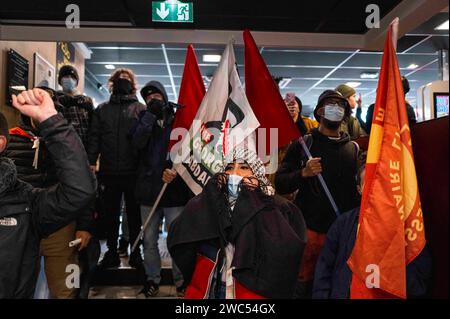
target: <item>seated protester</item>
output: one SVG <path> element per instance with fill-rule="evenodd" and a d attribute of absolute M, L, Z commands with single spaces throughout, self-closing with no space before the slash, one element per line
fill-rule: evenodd
<path fill-rule="evenodd" d="M 365 130 L 370 135 L 372 124 L 373 115 L 375 104 L 371 104 L 368 109 L 366 115 L 366 121 L 363 121 L 361 116 L 362 112 L 361 106 L 358 106 L 356 113 L 356 116 L 361 125 Z M 409 122 L 410 127 L 417 122 L 416 119 L 416 115 L 414 109 L 405 98 L 405 102 L 407 110 L 407 114 Z M 405 96 L 410 91 L 410 87 L 409 82 L 405 76 L 401 76 L 402 84 Z"/>
<path fill-rule="evenodd" d="M 347 260 L 350 258 L 356 239 L 360 208 L 358 207 L 342 215 L 334 222 L 327 234 L 326 240 L 317 263 L 314 279 L 313 294 L 313 298 L 318 299 L 347 299 L 350 295 L 350 291 L 352 275 L 351 270 L 347 264 Z M 432 269 L 430 252 L 426 246 L 422 251 L 406 268 L 407 298 L 416 298 L 425 297 L 431 281 L 431 273 Z M 365 165 L 362 165 L 359 170 L 358 179 L 358 192 L 362 195 L 365 173 Z"/>
<path fill-rule="evenodd" d="M 45 189 L 35 188 L 17 178 L 17 171 L 13 161 L 4 157 L 0 157 L 0 298 L 32 298 L 34 293 L 38 272 L 37 273 L 40 239 L 48 236 L 77 218 L 79 211 L 89 205 L 95 195 L 95 180 L 89 169 L 87 158 L 82 145 L 73 128 L 68 125 L 61 115 L 57 114 L 52 99 L 45 91 L 37 89 L 22 92 L 18 97 L 13 95 L 13 105 L 26 115 L 31 117 L 35 123 L 55 163 L 56 172 L 59 183 L 51 188 Z M 1 114 L 0 119 L 0 154 L 6 148 L 8 139 L 7 122 Z"/>
<path fill-rule="evenodd" d="M 359 205 L 356 188 L 357 161 L 359 153 L 359 146 L 354 142 L 350 141 L 349 135 L 340 131 L 340 127 L 344 117 L 348 104 L 341 94 L 331 90 L 327 90 L 320 95 L 314 114 L 316 118 L 320 123 L 319 128 L 312 130 L 311 134 L 304 136 L 305 143 L 314 158 L 308 159 L 299 141 L 292 142 L 276 175 L 276 189 L 279 194 L 288 194 L 298 190 L 294 203 L 300 208 L 306 221 L 308 241 L 305 250 L 300 271 L 298 292 L 296 296 L 300 298 L 309 298 L 312 290 L 312 283 L 316 261 L 324 242 L 327 231 L 336 218 L 336 214 L 317 177 L 316 176 L 321 173 L 339 210 L 345 212 Z"/>
<path fill-rule="evenodd" d="M 182 272 L 187 286 L 185 298 L 190 299 L 204 298 L 217 299 L 292 298 L 294 293 L 297 275 L 306 239 L 304 221 L 297 207 L 289 201 L 274 194 L 274 190 L 265 177 L 265 168 L 254 152 L 242 148 L 234 151 L 226 158 L 224 171 L 213 176 L 204 189 L 202 193 L 190 200 L 181 214 L 171 225 L 168 236 L 168 247 L 172 257 Z"/>
<path fill-rule="evenodd" d="M 354 88 L 344 84 L 338 86 L 335 90 L 341 94 L 348 102 L 350 109 L 346 110 L 346 114 L 342 123 L 341 124 L 341 131 L 348 133 L 351 139 L 354 140 L 367 135 L 366 131 L 364 129 L 360 124 L 357 118 L 352 115 L 352 111 L 358 106 L 358 101 L 356 96 L 356 92 Z"/>

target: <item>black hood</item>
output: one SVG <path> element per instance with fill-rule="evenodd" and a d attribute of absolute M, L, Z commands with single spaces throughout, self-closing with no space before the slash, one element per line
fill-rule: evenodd
<path fill-rule="evenodd" d="M 168 98 L 167 93 L 164 87 L 160 82 L 156 81 L 150 81 L 142 88 L 140 92 L 143 99 L 145 100 L 145 97 L 150 94 L 156 92 L 162 94 L 163 97 L 165 102 L 167 103 L 169 102 Z"/>

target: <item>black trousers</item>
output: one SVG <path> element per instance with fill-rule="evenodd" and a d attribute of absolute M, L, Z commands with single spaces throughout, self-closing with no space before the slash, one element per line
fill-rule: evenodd
<path fill-rule="evenodd" d="M 108 250 L 117 251 L 119 227 L 120 225 L 120 213 L 122 194 L 124 195 L 127 218 L 129 230 L 130 242 L 132 245 L 139 234 L 141 226 L 140 211 L 139 206 L 135 198 L 136 176 L 132 175 L 118 176 L 107 175 L 109 176 L 102 176 L 101 181 L 105 188 L 103 193 L 104 197 L 105 220 L 106 224 L 107 242 Z"/>

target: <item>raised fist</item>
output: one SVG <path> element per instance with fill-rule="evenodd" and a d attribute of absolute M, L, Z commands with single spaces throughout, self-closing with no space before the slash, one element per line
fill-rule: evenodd
<path fill-rule="evenodd" d="M 57 114 L 53 101 L 48 93 L 41 89 L 35 88 L 33 90 L 29 90 L 21 92 L 18 96 L 12 95 L 13 104 L 21 113 L 30 117 L 37 123 L 43 122 L 52 116 Z"/>

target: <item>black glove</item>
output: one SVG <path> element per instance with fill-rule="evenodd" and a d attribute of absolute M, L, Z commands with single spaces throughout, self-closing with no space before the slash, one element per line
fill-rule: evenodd
<path fill-rule="evenodd" d="M 166 104 L 165 102 L 157 99 L 153 99 L 147 103 L 147 111 L 148 111 L 153 114 L 158 118 L 156 119 L 162 119 L 163 117 L 163 111 Z"/>

